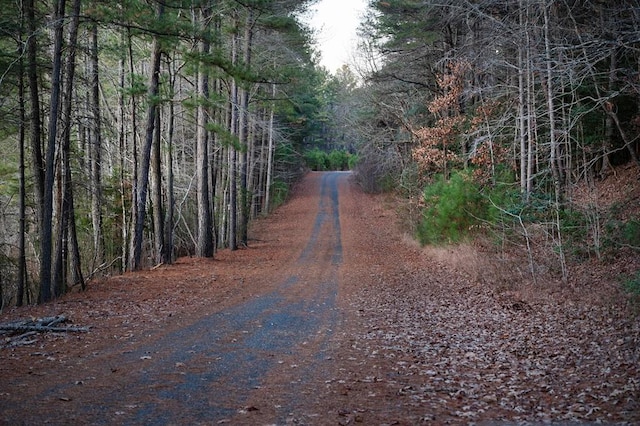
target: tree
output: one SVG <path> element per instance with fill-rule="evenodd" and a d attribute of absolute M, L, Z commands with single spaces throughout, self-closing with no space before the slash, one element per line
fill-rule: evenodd
<path fill-rule="evenodd" d="M 48 135 L 44 165 L 45 174 L 43 189 L 42 217 L 40 228 L 41 263 L 40 268 L 40 291 L 39 300 L 42 304 L 52 299 L 52 252 L 53 230 L 53 190 L 55 174 L 54 165 L 54 159 L 57 146 L 59 111 L 62 61 L 63 25 L 65 13 L 65 0 L 55 0 L 54 5 L 54 21 L 53 25 L 54 31 L 54 38 L 53 59 L 51 79 L 51 95 L 49 113 Z"/>
<path fill-rule="evenodd" d="M 196 152 L 198 192 L 197 191 L 198 231 L 197 255 L 201 257 L 212 257 L 214 252 L 213 229 L 211 206 L 209 196 L 210 192 L 209 183 L 209 164 L 210 160 L 209 141 L 209 131 L 208 127 L 209 121 L 209 73 L 206 65 L 200 63 L 198 67 L 197 110 L 197 141 Z M 203 27 L 202 40 L 199 41 L 200 53 L 203 58 L 210 54 L 209 27 L 211 20 L 211 13 L 209 7 L 205 6 L 198 11 L 200 17 L 199 21 Z"/>
<path fill-rule="evenodd" d="M 151 151 L 154 140 L 154 133 L 155 129 L 159 88 L 159 80 L 161 56 L 161 47 L 158 35 L 154 35 L 152 40 L 151 59 L 151 68 L 147 100 L 148 98 L 145 136 L 139 173 L 137 177 L 136 187 L 135 202 L 133 208 L 136 212 L 135 219 L 133 225 L 132 245 L 130 261 L 130 270 L 137 270 L 141 268 L 142 246 L 145 216 L 151 155 Z M 164 5 L 161 3 L 156 6 L 156 19 L 161 22 L 164 12 Z"/>

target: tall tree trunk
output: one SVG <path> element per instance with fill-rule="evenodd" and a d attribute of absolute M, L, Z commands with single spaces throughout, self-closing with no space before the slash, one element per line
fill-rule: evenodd
<path fill-rule="evenodd" d="M 53 60 L 51 78 L 50 113 L 48 129 L 48 135 L 44 167 L 45 171 L 43 201 L 42 206 L 43 212 L 40 233 L 40 261 L 40 284 L 39 303 L 51 301 L 52 291 L 52 252 L 53 230 L 53 191 L 55 171 L 54 164 L 58 127 L 60 94 L 62 59 L 63 27 L 65 7 L 65 0 L 57 0 L 54 4 L 55 8 L 53 18 L 54 37 Z"/>
<path fill-rule="evenodd" d="M 105 260 L 102 212 L 102 183 L 101 179 L 102 167 L 102 160 L 101 119 L 99 77 L 98 46 L 98 29 L 96 23 L 92 23 L 90 28 L 91 38 L 90 53 L 89 57 L 90 61 L 90 107 L 91 119 L 89 144 L 91 201 L 91 211 L 93 235 L 94 262 L 98 265 L 102 265 Z"/>
<path fill-rule="evenodd" d="M 127 268 L 128 258 L 129 225 L 128 220 L 127 201 L 128 197 L 126 185 L 125 164 L 125 160 L 127 157 L 126 128 L 125 121 L 126 112 L 125 95 L 126 74 L 125 70 L 126 66 L 126 55 L 123 51 L 119 61 L 119 93 L 118 97 L 119 101 L 119 117 L 118 155 L 120 202 L 121 240 L 120 255 L 121 261 L 120 268 L 121 272 L 125 272 Z M 123 33 L 122 40 L 123 48 L 127 42 L 130 46 L 130 37 L 126 37 Z M 131 116 L 135 121 L 135 107 Z"/>
<path fill-rule="evenodd" d="M 526 201 L 529 197 L 527 182 L 527 141 L 525 109 L 525 90 L 524 69 L 525 65 L 524 56 L 525 43 L 521 42 L 518 46 L 518 114 L 520 153 L 520 183 L 521 191 Z M 519 22 L 521 34 L 525 37 L 527 29 L 525 25 L 525 10 L 523 6 L 523 0 L 519 0 Z"/>
<path fill-rule="evenodd" d="M 271 189 L 273 177 L 273 163 L 275 147 L 274 138 L 274 124 L 275 106 L 272 101 L 270 108 L 270 115 L 268 127 L 268 143 L 266 180 L 265 189 L 265 198 L 263 210 L 266 214 L 270 211 L 271 195 Z M 270 89 L 272 89 L 271 96 L 272 100 L 275 100 L 276 90 L 275 82 Z"/>
<path fill-rule="evenodd" d="M 21 28 L 18 49 L 20 58 L 18 63 L 19 69 L 18 73 L 19 107 L 19 114 L 20 118 L 18 142 L 19 148 L 19 221 L 18 244 L 18 260 L 17 283 L 16 306 L 20 307 L 24 304 L 25 292 L 27 279 L 26 260 L 26 246 L 25 242 L 26 226 L 26 196 L 25 173 L 25 136 L 26 114 L 25 108 L 24 77 L 25 69 L 23 55 L 23 40 L 24 10 L 21 10 Z M 3 296 L 0 295 L 0 310 L 2 307 Z"/>
<path fill-rule="evenodd" d="M 38 27 L 35 18 L 35 9 L 34 0 L 25 0 L 25 9 L 28 31 L 26 44 L 27 50 L 27 74 L 30 98 L 30 132 L 32 164 L 34 172 L 35 203 L 38 208 L 38 215 L 39 227 L 41 230 L 43 219 L 44 188 L 45 170 L 43 161 L 42 146 L 42 123 L 38 81 L 37 42 Z"/>
<path fill-rule="evenodd" d="M 164 225 L 164 217 L 162 195 L 161 155 L 161 146 L 160 108 L 156 108 L 155 122 L 154 141 L 152 145 L 151 158 L 151 195 L 153 210 L 154 241 L 155 251 L 155 259 L 157 265 L 163 263 Z"/>
<path fill-rule="evenodd" d="M 547 109 L 549 124 L 549 132 L 550 154 L 549 163 L 553 179 L 554 189 L 557 196 L 561 196 L 561 179 L 557 161 L 558 148 L 555 117 L 554 93 L 553 89 L 554 85 L 553 79 L 551 50 L 550 29 L 551 24 L 549 14 L 549 6 L 547 4 L 547 0 L 543 0 L 544 25 L 543 29 L 544 33 L 544 38 L 546 71 L 546 87 Z"/>
<path fill-rule="evenodd" d="M 239 138 L 241 145 L 240 172 L 241 203 L 240 210 L 240 216 L 241 220 L 240 227 L 240 241 L 242 245 L 246 246 L 248 242 L 249 204 L 248 170 L 249 130 L 248 132 L 249 97 L 247 87 L 240 88 Z M 247 71 L 250 69 L 251 61 L 253 13 L 249 8 L 245 22 L 243 54 L 243 65 Z"/>
<path fill-rule="evenodd" d="M 173 237 L 174 215 L 175 200 L 174 189 L 173 150 L 173 145 L 175 118 L 174 103 L 169 101 L 169 116 L 167 119 L 168 126 L 167 137 L 167 145 L 165 150 L 166 184 L 166 203 L 164 223 L 164 239 L 162 255 L 162 262 L 168 264 L 173 262 Z M 175 90 L 175 73 L 170 63 L 169 67 L 170 77 L 170 93 L 173 94 Z"/>
<path fill-rule="evenodd" d="M 144 224 L 146 213 L 146 206 L 148 187 L 150 163 L 151 149 L 153 142 L 156 117 L 157 99 L 159 91 L 159 81 L 161 52 L 160 43 L 157 35 L 153 35 L 152 52 L 149 87 L 145 137 L 140 164 L 140 169 L 136 186 L 136 215 L 134 223 L 134 231 L 132 237 L 132 252 L 130 258 L 130 270 L 137 270 L 141 267 Z M 156 19 L 161 21 L 164 11 L 164 6 L 161 2 L 158 6 Z"/>
<path fill-rule="evenodd" d="M 237 161 L 237 151 L 236 146 L 232 143 L 229 147 L 229 159 L 228 163 L 229 171 L 229 237 L 228 245 L 231 250 L 237 250 L 237 218 L 238 214 L 237 203 L 237 172 L 238 168 Z M 230 102 L 230 131 L 232 135 L 238 136 L 239 132 L 238 104 L 239 100 L 238 85 L 235 77 L 231 79 Z M 236 16 L 235 21 L 236 30 L 232 36 L 232 50 L 231 55 L 232 65 L 237 65 L 238 47 L 238 20 Z"/>
<path fill-rule="evenodd" d="M 58 230 L 59 231 L 54 275 L 55 279 L 54 288 L 56 297 L 65 293 L 67 286 L 66 266 L 68 261 L 69 247 L 69 238 L 71 238 L 72 269 L 74 284 L 81 284 L 84 289 L 84 280 L 81 272 L 79 251 L 75 227 L 75 216 L 70 156 L 70 135 L 72 124 L 72 112 L 73 86 L 75 74 L 75 64 L 80 8 L 81 0 L 74 0 L 69 31 L 69 40 L 67 48 L 66 72 L 64 86 L 64 92 L 61 119 L 61 136 L 62 142 L 61 153 L 61 172 L 58 178 L 62 180 L 62 199 Z"/>
<path fill-rule="evenodd" d="M 134 76 L 135 76 L 133 45 L 131 32 L 128 28 L 127 33 L 129 67 L 130 77 L 131 97 L 131 155 L 132 165 L 131 190 L 130 227 L 128 231 L 130 242 L 128 252 L 129 256 L 128 267 L 129 270 L 138 270 L 138 265 L 140 260 L 135 261 L 137 256 L 141 256 L 142 244 L 142 229 L 140 237 L 136 235 L 138 223 L 140 223 L 143 229 L 144 219 L 138 219 L 139 209 L 146 209 L 146 206 L 138 207 L 140 192 L 139 185 L 141 180 L 139 176 L 140 163 L 138 156 L 138 136 L 137 113 L 137 107 Z M 140 243 L 140 254 L 136 253 L 136 244 Z M 148 94 L 151 93 L 153 82 L 148 87 Z M 151 70 L 150 80 L 153 80 L 153 71 Z M 147 117 L 147 132 L 149 124 L 149 117 Z M 144 197 L 146 202 L 146 181 Z M 155 117 L 153 117 L 150 122 L 155 123 Z M 148 96 L 150 104 L 153 100 Z M 153 49 L 152 56 L 156 55 Z M 153 137 L 151 132 L 150 139 Z"/>
<path fill-rule="evenodd" d="M 212 257 L 214 252 L 212 225 L 212 218 L 209 194 L 209 131 L 207 127 L 209 123 L 209 110 L 208 106 L 209 98 L 209 73 L 206 65 L 200 63 L 198 74 L 198 96 L 199 100 L 197 111 L 196 157 L 197 165 L 196 169 L 198 189 L 197 193 L 198 215 L 198 228 L 197 255 L 201 257 Z M 210 50 L 209 34 L 206 33 L 209 25 L 205 25 L 205 33 L 200 44 L 200 52 L 203 57 L 209 54 Z M 210 22 L 210 12 L 208 8 L 203 8 L 200 13 L 202 22 Z"/>

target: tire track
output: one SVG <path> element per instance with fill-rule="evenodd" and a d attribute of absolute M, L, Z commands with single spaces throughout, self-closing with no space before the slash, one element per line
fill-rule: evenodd
<path fill-rule="evenodd" d="M 323 362 L 322 352 L 337 322 L 336 301 L 338 286 L 338 269 L 343 259 L 340 223 L 338 183 L 349 175 L 344 173 L 325 173 L 321 178 L 317 212 L 309 240 L 293 265 L 293 273 L 282 282 L 275 291 L 251 299 L 239 305 L 208 316 L 187 327 L 161 336 L 155 341 L 140 345 L 122 355 L 121 364 L 128 364 L 127 371 L 136 370 L 135 365 L 140 365 L 137 373 L 127 376 L 118 389 L 103 389 L 91 398 L 96 404 L 89 404 L 81 416 L 94 424 L 150 424 L 213 423 L 231 421 L 264 384 L 268 376 L 292 359 L 299 359 L 301 346 L 310 342 L 317 354 L 298 370 L 297 382 L 302 383 L 319 362 Z M 289 394 L 269 395 L 275 401 L 296 401 L 295 387 L 279 390 Z M 280 421 L 292 407 L 284 405 L 276 415 Z M 56 388 L 50 392 L 60 394 L 64 389 Z"/>

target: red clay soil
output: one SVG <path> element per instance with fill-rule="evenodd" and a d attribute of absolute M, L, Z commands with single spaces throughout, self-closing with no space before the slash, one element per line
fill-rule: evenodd
<path fill-rule="evenodd" d="M 65 315 L 72 326 L 91 327 L 87 333 L 42 333 L 19 340 L 5 333 L 0 351 L 0 424 L 253 424 L 366 425 L 583 423 L 640 424 L 640 322 L 608 288 L 584 282 L 568 286 L 552 282 L 526 286 L 527 267 L 512 263 L 506 266 L 475 247 L 421 248 L 399 230 L 393 201 L 389 196 L 364 194 L 346 174 L 333 175 L 339 191 L 334 205 L 322 189 L 328 174 L 311 173 L 294 189 L 291 200 L 271 215 L 253 223 L 248 249 L 217 252 L 215 259 L 182 258 L 172 265 L 91 282 L 86 292 L 69 294 L 50 304 L 7 310 L 0 315 L 0 325 L 20 319 Z M 282 313 L 287 319 L 280 329 L 268 329 Z M 253 347 L 245 336 L 255 336 Z M 260 317 L 249 315 L 261 308 Z"/>

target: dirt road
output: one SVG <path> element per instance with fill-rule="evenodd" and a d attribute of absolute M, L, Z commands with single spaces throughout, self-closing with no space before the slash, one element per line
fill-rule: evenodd
<path fill-rule="evenodd" d="M 22 345 L 7 345 L 0 349 L 0 424 L 343 424 L 461 424 L 490 422 L 596 422 L 631 424 L 640 422 L 639 321 L 605 304 L 593 304 L 548 292 L 526 296 L 494 281 L 482 258 L 468 248 L 421 249 L 398 231 L 393 208 L 385 197 L 365 195 L 351 182 L 349 173 L 311 173 L 294 191 L 292 199 L 268 218 L 259 220 L 251 230 L 249 248 L 234 252 L 220 251 L 214 260 L 183 258 L 173 265 L 93 283 L 87 293 L 71 294 L 52 304 L 15 310 L 0 315 L 0 323 L 16 318 L 66 315 L 77 325 L 91 327 L 89 334 L 55 333 L 36 337 Z"/>

